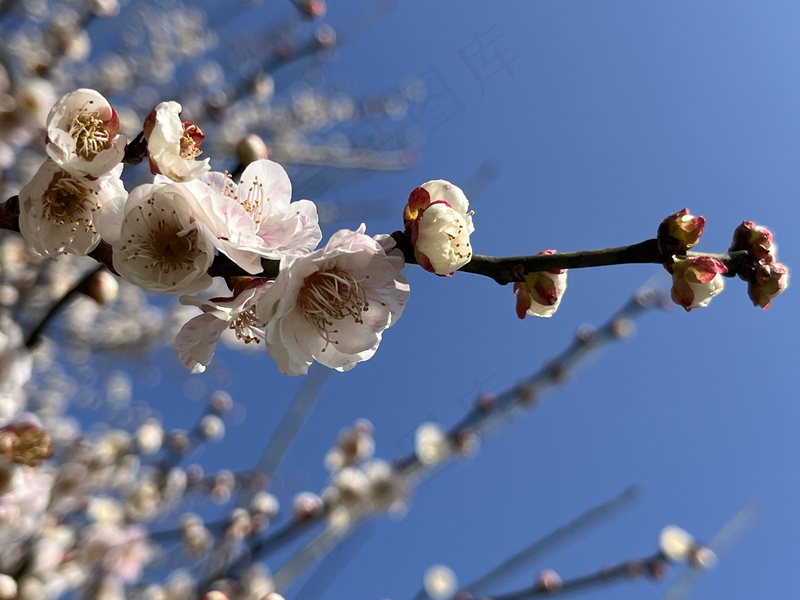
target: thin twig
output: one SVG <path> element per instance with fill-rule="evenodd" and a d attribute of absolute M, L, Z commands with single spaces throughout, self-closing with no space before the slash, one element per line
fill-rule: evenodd
<path fill-rule="evenodd" d="M 629 580 L 636 577 L 645 576 L 655 579 L 660 579 L 666 572 L 669 563 L 665 559 L 660 552 L 646 558 L 627 561 L 612 567 L 607 567 L 593 573 L 566 580 L 555 586 L 544 586 L 538 583 L 530 587 L 510 593 L 486 597 L 490 600 L 525 600 L 542 596 L 550 596 L 561 595 L 582 590 L 604 586 L 623 580 Z"/>
<path fill-rule="evenodd" d="M 86 274 L 50 308 L 35 328 L 31 331 L 24 344 L 27 349 L 33 349 L 39 342 L 42 334 L 48 325 L 77 294 L 81 293 L 89 281 L 105 268 L 105 265 L 100 265 Z"/>
<path fill-rule="evenodd" d="M 284 456 L 289 446 L 301 428 L 332 371 L 324 368 L 315 363 L 311 368 L 280 423 L 265 448 L 253 471 L 254 476 L 264 476 L 266 480 L 271 479 Z M 236 507 L 242 507 L 251 499 L 241 494 L 236 503 Z"/>
<path fill-rule="evenodd" d="M 513 555 L 462 589 L 478 596 L 505 579 L 525 568 L 536 558 L 555 549 L 559 545 L 584 532 L 587 528 L 611 517 L 612 513 L 616 512 L 635 499 L 636 493 L 636 486 L 631 486 L 613 498 L 592 507 L 576 518 L 561 526 L 540 538 L 527 547 Z"/>

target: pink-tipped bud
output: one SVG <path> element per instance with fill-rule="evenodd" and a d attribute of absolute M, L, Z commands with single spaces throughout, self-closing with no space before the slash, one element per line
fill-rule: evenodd
<path fill-rule="evenodd" d="M 445 180 L 433 180 L 425 183 L 411 192 L 408 202 L 404 209 L 404 225 L 410 233 L 416 259 L 421 267 L 440 276 L 450 276 L 472 259 L 472 248 L 470 242 L 470 235 L 474 230 L 468 199 L 459 187 Z"/>
<path fill-rule="evenodd" d="M 684 308 L 687 312 L 695 308 L 707 306 L 713 297 L 720 293 L 724 288 L 724 281 L 722 274 L 727 273 L 728 269 L 720 260 L 705 256 L 687 258 L 676 261 L 673 266 L 673 283 L 671 291 L 671 296 L 674 302 Z"/>
<path fill-rule="evenodd" d="M 547 592 L 556 592 L 560 590 L 562 586 L 562 580 L 559 574 L 555 571 L 551 569 L 545 569 L 538 574 L 536 582 L 536 589 Z"/>
<path fill-rule="evenodd" d="M 664 256 L 685 255 L 688 249 L 696 245 L 703 233 L 705 225 L 705 218 L 701 216 L 695 216 L 690 214 L 687 207 L 676 213 L 665 218 L 658 228 L 657 239 L 659 252 Z"/>
<path fill-rule="evenodd" d="M 781 263 L 775 262 L 769 262 L 771 263 L 761 264 L 756 267 L 748 281 L 748 295 L 755 306 L 759 306 L 763 309 L 769 309 L 771 305 L 771 300 L 779 295 L 789 287 L 789 269 Z"/>
<path fill-rule="evenodd" d="M 567 269 L 560 270 L 525 273 L 523 281 L 514 283 L 513 290 L 516 294 L 516 314 L 521 319 L 528 315 L 546 318 L 551 317 L 557 310 L 567 286 Z M 557 253 L 552 248 L 539 253 L 539 255 L 547 255 Z"/>
<path fill-rule="evenodd" d="M 105 270 L 101 270 L 94 274 L 84 285 L 80 291 L 85 295 L 91 298 L 101 306 L 109 305 L 117 299 L 119 292 L 119 284 L 115 276 Z"/>
<path fill-rule="evenodd" d="M 311 520 L 321 515 L 324 509 L 324 505 L 322 500 L 318 495 L 311 493 L 305 492 L 297 495 L 294 500 L 292 507 L 295 519 L 299 521 L 306 521 Z"/>
<path fill-rule="evenodd" d="M 246 166 L 258 160 L 269 158 L 269 149 L 261 137 L 255 134 L 250 134 L 238 141 L 235 149 L 237 156 L 241 164 Z"/>
<path fill-rule="evenodd" d="M 758 225 L 751 221 L 745 221 L 735 229 L 729 252 L 745 250 L 749 252 L 755 259 L 773 261 L 776 250 L 773 238 L 773 233 L 765 227 Z"/>
<path fill-rule="evenodd" d="M 326 13 L 327 8 L 325 0 L 301 0 L 296 4 L 306 16 L 312 19 L 318 19 L 323 17 Z"/>

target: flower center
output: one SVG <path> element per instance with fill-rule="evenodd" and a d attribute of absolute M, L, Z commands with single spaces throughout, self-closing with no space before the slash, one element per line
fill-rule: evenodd
<path fill-rule="evenodd" d="M 180 141 L 180 157 L 187 160 L 193 160 L 202 153 L 195 141 L 189 134 L 185 132 Z"/>
<path fill-rule="evenodd" d="M 98 154 L 109 147 L 110 143 L 110 137 L 105 123 L 99 116 L 98 112 L 80 112 L 73 118 L 69 132 L 76 144 L 76 153 L 84 159 L 91 160 Z"/>
<path fill-rule="evenodd" d="M 228 327 L 234 331 L 237 339 L 247 343 L 260 343 L 263 334 L 258 330 L 263 330 L 266 326 L 263 322 L 258 319 L 256 315 L 256 306 L 254 303 L 252 306 L 240 312 L 236 319 L 234 319 Z"/>
<path fill-rule="evenodd" d="M 97 202 L 90 200 L 91 192 L 83 187 L 74 179 L 66 175 L 56 175 L 43 198 L 43 217 L 55 224 L 63 225 L 69 223 L 79 224 L 83 220 L 87 231 L 94 231 L 91 216 L 85 216 L 87 210 L 94 211 L 99 208 Z"/>
<path fill-rule="evenodd" d="M 363 289 L 355 278 L 351 274 L 336 267 L 325 271 L 319 271 L 305 278 L 303 286 L 298 294 L 297 307 L 302 310 L 307 320 L 316 326 L 328 343 L 332 334 L 338 333 L 338 329 L 334 329 L 335 323 L 350 315 L 356 323 L 363 324 L 362 313 L 370 308 Z"/>
<path fill-rule="evenodd" d="M 141 238 L 133 235 L 122 248 L 126 251 L 133 250 L 130 255 L 135 258 L 144 260 L 143 269 L 152 269 L 167 274 L 177 271 L 191 269 L 198 254 L 198 230 L 194 228 L 185 228 L 181 223 L 175 210 L 169 211 L 155 206 L 155 202 L 152 198 L 147 201 L 146 205 L 138 207 L 140 215 L 136 220 L 148 223 L 149 227 L 146 235 Z M 153 219 L 157 210 L 165 215 Z"/>
<path fill-rule="evenodd" d="M 177 223 L 168 223 L 164 221 L 159 221 L 151 233 L 148 243 L 148 249 L 155 265 L 165 273 L 191 266 L 192 262 L 192 251 L 197 234 L 196 229 L 182 235 Z"/>

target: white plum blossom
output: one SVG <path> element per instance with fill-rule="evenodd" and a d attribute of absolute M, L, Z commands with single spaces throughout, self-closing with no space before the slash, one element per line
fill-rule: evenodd
<path fill-rule="evenodd" d="M 677 260 L 672 266 L 673 284 L 671 290 L 671 296 L 673 301 L 683 307 L 687 312 L 695 308 L 707 307 L 713 297 L 714 297 L 724 290 L 724 279 L 722 275 L 728 271 L 725 265 L 718 259 L 706 256 L 698 256 Z"/>
<path fill-rule="evenodd" d="M 75 174 L 96 177 L 104 175 L 121 162 L 124 156 L 127 139 L 118 133 L 119 119 L 116 112 L 102 95 L 92 89 L 79 89 L 64 96 L 52 107 L 47 119 L 47 153 L 61 168 Z"/>
<path fill-rule="evenodd" d="M 413 190 L 404 211 L 405 228 L 410 229 L 412 242 L 417 260 L 422 267 L 441 276 L 449 276 L 469 262 L 473 256 L 469 236 L 474 230 L 469 203 L 463 191 L 457 186 L 445 180 L 431 180 Z"/>
<path fill-rule="evenodd" d="M 183 296 L 179 299 L 182 304 L 198 306 L 204 312 L 190 320 L 182 327 L 176 338 L 176 350 L 181 361 L 193 374 L 202 373 L 212 360 L 219 338 L 226 329 L 232 329 L 238 338 L 246 343 L 259 341 L 264 338 L 264 326 L 255 315 L 256 302 L 265 294 L 272 282 L 238 278 L 245 281 L 241 289 L 235 289 L 233 298 L 213 298 L 208 300 L 192 296 Z"/>
<path fill-rule="evenodd" d="M 521 320 L 527 315 L 549 318 L 557 311 L 567 286 L 567 269 L 560 269 L 551 271 L 531 272 L 524 275 L 522 281 L 514 283 L 513 290 L 516 294 L 516 313 Z M 539 253 L 539 255 L 546 255 L 553 254 L 557 251 L 549 249 Z"/>
<path fill-rule="evenodd" d="M 252 224 L 249 228 L 243 223 L 239 212 L 230 212 L 230 218 L 236 218 L 238 228 L 255 233 L 254 246 L 244 249 L 258 269 L 254 270 L 246 267 L 248 257 L 230 253 L 230 249 L 220 248 L 243 268 L 252 273 L 260 271 L 260 257 L 279 259 L 287 254 L 306 254 L 314 250 L 322 238 L 316 207 L 310 200 L 291 201 L 292 186 L 286 171 L 277 163 L 265 159 L 255 161 L 246 167 L 237 185 L 226 174 L 218 172 L 204 173 L 193 186 L 202 181 L 213 190 L 236 201 L 244 210 Z"/>
<path fill-rule="evenodd" d="M 168 101 L 157 105 L 144 122 L 144 134 L 146 139 L 151 171 L 155 174 L 162 174 L 174 181 L 189 181 L 210 170 L 209 159 L 195 160 L 201 153 L 199 147 L 204 138 L 204 134 L 194 122 L 186 120 L 182 121 L 180 117 L 182 108 L 178 102 Z"/>
<path fill-rule="evenodd" d="M 122 164 L 117 165 L 107 175 L 94 180 L 81 176 L 73 175 L 62 169 L 51 159 L 47 159 L 30 182 L 20 191 L 20 230 L 24 238 L 35 251 L 44 256 L 53 257 L 66 253 L 86 255 L 96 247 L 103 237 L 110 238 L 117 237 L 127 193 L 120 178 Z"/>
<path fill-rule="evenodd" d="M 402 256 L 387 253 L 381 242 L 392 243 L 388 236 L 373 238 L 366 235 L 363 223 L 357 231 L 341 230 L 334 235 L 325 247 L 307 255 L 285 256 L 281 261 L 280 273 L 275 282 L 257 304 L 256 313 L 259 320 L 267 324 L 267 348 L 284 374 L 303 375 L 314 360 L 328 367 L 344 371 L 373 356 L 381 340 L 383 330 L 394 324 L 401 315 L 409 295 L 409 285 L 400 272 L 404 264 Z"/>
<path fill-rule="evenodd" d="M 197 219 L 192 209 L 198 203 L 186 187 L 175 183 L 142 184 L 131 191 L 126 206 L 119 239 L 113 241 L 113 268 L 125 279 L 152 291 L 175 294 L 182 293 L 195 293 L 208 287 L 213 279 L 206 273 L 214 258 L 214 248 L 211 235 L 204 224 Z"/>

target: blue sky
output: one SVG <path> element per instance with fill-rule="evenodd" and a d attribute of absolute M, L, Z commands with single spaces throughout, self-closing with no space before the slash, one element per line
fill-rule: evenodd
<path fill-rule="evenodd" d="M 546 248 L 578 250 L 634 243 L 653 236 L 661 218 L 686 206 L 709 220 L 699 250 L 725 251 L 734 228 L 744 219 L 773 227 L 784 264 L 800 265 L 797 246 L 800 148 L 800 4 L 788 1 L 521 1 L 494 3 L 405 0 L 342 46 L 328 67 L 324 85 L 345 86 L 357 94 L 385 90 L 415 76 L 429 84 L 429 99 L 412 107 L 409 121 L 425 139 L 417 166 L 407 172 L 366 180 L 336 194 L 354 200 L 380 199 L 397 218 L 367 221 L 368 233 L 390 232 L 402 228 L 402 208 L 410 190 L 428 179 L 445 178 L 463 186 L 487 159 L 500 173 L 474 200 L 475 251 L 495 255 L 532 254 Z M 693 590 L 693 597 L 739 599 L 788 597 L 800 553 L 798 505 L 798 315 L 795 289 L 778 299 L 770 311 L 751 308 L 743 282 L 734 279 L 707 310 L 648 313 L 637 323 L 637 336 L 602 353 L 536 410 L 489 439 L 475 458 L 448 468 L 416 490 L 409 513 L 400 521 L 381 519 L 356 541 L 362 546 L 332 583 L 328 598 L 412 598 L 428 565 L 446 563 L 466 582 L 551 529 L 635 483 L 642 487 L 638 502 L 624 514 L 538 564 L 508 588 L 527 586 L 540 568 L 553 567 L 566 578 L 654 551 L 661 526 L 675 523 L 706 539 L 750 500 L 760 501 L 758 516 Z M 511 289 L 466 273 L 446 280 L 409 266 L 412 296 L 403 318 L 387 332 L 376 356 L 353 371 L 330 377 L 307 424 L 284 463 L 279 496 L 287 500 L 303 487 L 318 491 L 324 484 L 323 456 L 339 430 L 361 416 L 375 423 L 378 455 L 390 459 L 410 451 L 414 428 L 422 421 L 455 422 L 478 393 L 503 391 L 566 346 L 580 323 L 601 323 L 645 280 L 668 281 L 656 267 L 643 265 L 571 272 L 565 300 L 554 318 L 517 320 Z M 255 460 L 301 381 L 280 376 L 268 357 L 219 353 L 232 375 L 231 391 L 248 413 L 218 449 L 203 456 L 212 465 L 245 468 Z M 640 581 L 593 593 L 593 598 L 658 598 L 668 587 Z M 327 21 L 336 28 L 350 25 L 371 2 L 329 3 Z M 175 399 L 177 412 L 184 413 L 186 400 Z M 355 229 L 359 219 L 337 224 Z"/>

